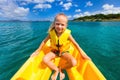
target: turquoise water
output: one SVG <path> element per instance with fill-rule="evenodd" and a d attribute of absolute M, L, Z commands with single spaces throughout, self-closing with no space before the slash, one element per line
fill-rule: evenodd
<path fill-rule="evenodd" d="M 120 22 L 69 22 L 69 26 L 68 28 L 72 30 L 72 34 L 75 39 L 79 44 L 84 51 L 88 54 L 96 65 L 108 80 L 120 80 L 120 37 Z M 14 74 L 29 57 L 38 47 L 41 42 L 45 37 L 47 35 L 47 31 L 49 26 L 51 23 L 52 22 L 0 22 L 0 80 L 9 80 Z"/>

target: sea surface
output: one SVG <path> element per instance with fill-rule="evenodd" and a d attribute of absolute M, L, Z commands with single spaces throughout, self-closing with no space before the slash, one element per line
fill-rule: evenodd
<path fill-rule="evenodd" d="M 92 60 L 98 68 L 103 74 L 106 78 L 108 80 L 120 80 L 120 22 L 69 22 L 68 24 L 68 28 L 71 29 L 73 37 L 77 41 L 80 46 L 87 54 Z M 10 79 L 15 73 L 29 57 L 39 46 L 42 40 L 46 37 L 48 29 L 51 23 L 52 22 L 14 22 L 10 21 L 12 22 L 0 22 L 0 80 L 10 80 Z"/>

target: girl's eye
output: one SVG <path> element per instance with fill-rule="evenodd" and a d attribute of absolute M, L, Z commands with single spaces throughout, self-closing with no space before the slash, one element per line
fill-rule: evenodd
<path fill-rule="evenodd" d="M 59 25 L 59 23 L 56 23 L 56 25 Z"/>
<path fill-rule="evenodd" d="M 65 26 L 65 24 L 57 23 L 54 24 L 58 26 L 60 26 L 58 25 Z"/>
<path fill-rule="evenodd" d="M 64 26 L 64 24 L 61 24 L 61 26 Z"/>

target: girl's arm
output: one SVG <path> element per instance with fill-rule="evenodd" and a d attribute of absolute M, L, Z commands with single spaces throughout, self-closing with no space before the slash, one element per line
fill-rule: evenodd
<path fill-rule="evenodd" d="M 31 56 L 33 56 L 38 55 L 40 51 L 45 44 L 48 40 L 50 38 L 49 34 L 42 42 L 39 47 Z"/>
<path fill-rule="evenodd" d="M 69 39 L 72 43 L 73 41 L 74 46 L 79 50 L 79 52 L 84 59 L 88 59 L 91 60 L 87 55 L 82 52 L 80 47 L 77 42 L 76 42 L 72 36 L 71 34 L 69 37 Z"/>

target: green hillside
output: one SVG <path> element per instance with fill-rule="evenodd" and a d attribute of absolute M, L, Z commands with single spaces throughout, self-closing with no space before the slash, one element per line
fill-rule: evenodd
<path fill-rule="evenodd" d="M 110 14 L 106 15 L 102 14 L 95 14 L 97 15 L 86 16 L 77 18 L 72 21 L 120 21 L 120 14 Z"/>

